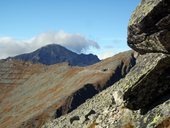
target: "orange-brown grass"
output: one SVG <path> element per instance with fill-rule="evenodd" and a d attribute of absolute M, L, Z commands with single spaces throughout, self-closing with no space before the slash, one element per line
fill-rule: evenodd
<path fill-rule="evenodd" d="M 130 123 L 127 124 L 122 127 L 123 128 L 134 128 L 134 126 Z"/>
<path fill-rule="evenodd" d="M 96 121 L 95 121 L 87 128 L 96 128 Z"/>
<path fill-rule="evenodd" d="M 170 117 L 168 118 L 163 121 L 157 126 L 155 127 L 158 128 L 170 128 Z"/>

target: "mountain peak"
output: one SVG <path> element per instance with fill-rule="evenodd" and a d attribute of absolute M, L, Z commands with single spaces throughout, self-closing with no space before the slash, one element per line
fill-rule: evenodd
<path fill-rule="evenodd" d="M 49 44 L 38 49 L 33 52 L 16 56 L 11 59 L 15 59 L 25 61 L 30 61 L 34 63 L 41 63 L 46 65 L 50 65 L 64 62 L 68 62 L 70 65 L 75 66 L 86 66 L 91 65 L 100 61 L 98 57 L 96 55 L 90 54 L 89 55 L 83 54 L 78 54 L 69 50 L 66 48 L 58 44 L 56 44 L 52 43 L 54 44 Z"/>
<path fill-rule="evenodd" d="M 68 49 L 66 48 L 65 47 L 55 43 L 51 43 L 53 44 L 48 44 L 38 49 L 46 48 L 57 49 L 57 48 L 60 49 Z"/>

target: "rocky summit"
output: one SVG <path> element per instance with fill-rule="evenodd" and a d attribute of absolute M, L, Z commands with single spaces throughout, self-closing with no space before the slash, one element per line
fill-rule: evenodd
<path fill-rule="evenodd" d="M 45 124 L 42 128 L 170 128 L 170 54 L 169 56 L 170 48 L 170 33 L 169 29 L 170 25 L 169 19 L 170 13 L 170 0 L 142 0 L 140 4 L 136 9 L 132 15 L 129 23 L 128 30 L 128 45 L 133 49 L 140 54 L 137 58 L 135 66 L 132 68 L 126 76 L 105 90 L 96 95 L 92 98 L 86 101 L 86 102 L 70 113 Z"/>
<path fill-rule="evenodd" d="M 125 77 L 125 76 L 136 63 L 137 54 L 132 51 L 126 51 L 128 52 L 121 53 L 100 62 L 94 65 L 86 67 L 72 67 L 67 63 L 63 63 L 49 66 L 41 64 L 34 64 L 30 62 L 26 62 L 14 60 L 1 60 L 0 63 L 0 115 L 0 128 L 39 128 L 47 122 L 66 114 L 74 110 L 88 99 L 92 97 L 121 79 Z"/>

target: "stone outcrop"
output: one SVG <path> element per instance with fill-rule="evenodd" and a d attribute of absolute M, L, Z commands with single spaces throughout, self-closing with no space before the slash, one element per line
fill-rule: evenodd
<path fill-rule="evenodd" d="M 124 77 L 136 63 L 136 58 L 133 51 L 128 51 L 102 61 L 94 65 L 87 67 L 72 67 L 66 63 L 48 66 L 40 64 L 34 64 L 30 63 L 11 60 L 6 61 L 2 60 L 0 62 L 0 109 L 0 128 L 15 128 L 19 127 L 24 128 L 38 128 L 42 126 L 45 122 L 49 121 L 68 113 L 75 109 L 80 105 L 90 98 L 104 89 L 110 86 L 117 81 Z M 94 115 L 94 111 L 89 111 L 86 118 L 88 119 L 90 115 Z M 72 124 L 74 121 L 80 119 L 77 117 L 73 117 L 71 120 Z"/>
<path fill-rule="evenodd" d="M 127 91 L 125 91 L 124 95 L 124 99 L 126 102 L 126 107 L 136 110 L 149 107 L 149 106 L 153 105 L 154 102 L 159 101 L 159 98 L 161 98 L 164 96 L 168 95 L 170 91 L 170 57 L 169 55 L 161 54 L 156 54 L 156 53 L 152 55 L 142 56 L 141 55 L 141 59 L 138 60 L 141 61 L 142 61 L 138 67 L 138 68 L 134 68 L 134 69 L 130 71 L 135 74 L 135 73 L 139 73 L 138 78 L 137 77 L 138 80 L 130 86 L 128 86 Z M 145 72 L 142 76 L 138 69 L 141 68 L 143 68 L 143 72 Z M 149 70 L 145 70 L 146 67 L 150 69 Z M 147 56 L 147 60 L 146 58 Z"/>
<path fill-rule="evenodd" d="M 152 70 L 140 79 L 140 81 L 131 87 L 129 87 L 127 92 L 124 95 L 124 100 L 126 100 L 127 104 L 127 106 L 131 108 L 132 109 L 138 109 L 145 106 L 149 105 L 149 103 L 151 104 L 153 100 L 158 98 L 169 93 L 170 89 L 169 83 L 170 83 L 169 73 L 170 71 L 169 64 L 170 58 L 168 54 L 170 53 L 170 1 L 168 0 L 143 0 L 139 6 L 136 9 L 132 15 L 129 23 L 128 30 L 128 42 L 129 46 L 140 53 L 146 53 L 151 52 L 156 54 L 157 55 L 156 53 L 163 53 L 164 59 L 162 58 L 158 64 L 156 64 L 154 70 Z M 144 97 L 142 97 L 142 94 L 146 94 L 145 95 Z"/>
<path fill-rule="evenodd" d="M 133 49 L 134 49 L 140 53 L 145 54 L 143 53 L 150 52 L 155 52 L 170 53 L 170 1 L 168 0 L 143 0 L 139 6 L 137 8 L 132 15 L 131 19 L 129 23 L 128 30 L 128 45 Z"/>

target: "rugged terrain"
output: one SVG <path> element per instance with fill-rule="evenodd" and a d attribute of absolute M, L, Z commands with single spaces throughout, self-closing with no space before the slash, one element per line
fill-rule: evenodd
<path fill-rule="evenodd" d="M 108 88 L 87 101 L 76 109 L 70 113 L 44 125 L 43 128 L 170 128 L 170 56 L 169 52 L 170 40 L 170 33 L 169 29 L 170 25 L 169 19 L 170 11 L 170 0 L 142 0 L 140 4 L 136 9 L 132 15 L 129 23 L 128 30 L 128 45 L 132 48 L 137 52 L 141 54 L 137 59 L 136 64 L 125 77 L 114 84 Z"/>
<path fill-rule="evenodd" d="M 25 62 L 14 60 L 1 60 L 0 63 L 0 109 L 0 128 L 15 128 L 19 127 L 24 128 L 37 128 L 42 126 L 46 122 L 53 119 L 70 112 L 75 109 L 80 105 L 90 98 L 104 89 L 108 87 L 125 76 L 135 64 L 136 60 L 137 54 L 132 51 L 122 53 L 118 54 L 113 57 L 109 58 L 98 63 L 87 67 L 71 67 L 68 63 L 64 63 L 48 66 L 40 64 L 33 64 L 30 62 Z"/>
<path fill-rule="evenodd" d="M 170 55 L 169 44 L 170 40 L 169 31 L 170 24 L 169 20 L 170 8 L 170 4 L 169 0 L 142 0 L 141 2 L 132 15 L 128 27 L 128 45 L 137 52 L 130 51 L 124 52 L 102 61 L 96 64 L 86 67 L 72 67 L 67 63 L 63 63 L 49 66 L 41 64 L 33 64 L 29 62 L 16 61 L 12 59 L 2 60 L 0 62 L 0 123 L 0 128 L 15 128 L 19 127 L 24 128 L 36 128 L 40 127 L 47 128 L 170 128 Z"/>
<path fill-rule="evenodd" d="M 100 61 L 98 57 L 95 55 L 91 54 L 85 55 L 87 54 L 78 54 L 69 50 L 62 46 L 57 44 L 50 44 L 48 45 L 38 49 L 35 51 L 30 53 L 26 53 L 21 55 L 16 55 L 18 56 L 8 58 L 8 59 L 12 59 L 25 61 L 29 61 L 33 63 L 39 63 L 47 65 L 51 65 L 59 63 L 68 62 L 70 65 L 75 66 L 86 66 L 94 64 Z"/>
<path fill-rule="evenodd" d="M 86 102 L 74 111 L 68 114 L 57 119 L 52 122 L 45 125 L 44 128 L 82 128 L 80 127 L 87 128 L 169 128 L 170 124 L 170 99 L 169 92 L 169 88 L 168 83 L 166 86 L 166 82 L 169 83 L 168 76 L 164 78 L 168 81 L 158 81 L 161 76 L 165 76 L 166 73 L 160 68 L 162 68 L 160 64 L 167 59 L 165 55 L 160 53 L 161 54 L 155 54 L 151 53 L 139 57 L 137 63 L 127 75 L 124 79 L 122 79 L 116 83 L 112 86 L 105 90 Z M 162 83 L 165 87 L 160 88 L 159 84 L 155 86 L 158 83 Z M 163 96 L 158 92 L 166 92 Z M 166 88 L 165 90 L 162 88 Z"/>

